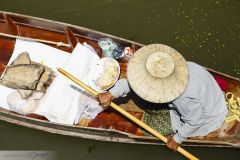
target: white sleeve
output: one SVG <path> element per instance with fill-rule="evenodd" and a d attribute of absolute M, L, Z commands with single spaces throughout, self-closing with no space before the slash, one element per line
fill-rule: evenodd
<path fill-rule="evenodd" d="M 110 91 L 112 95 L 116 98 L 120 97 L 124 97 L 127 96 L 127 95 L 130 91 L 129 85 L 128 84 L 127 79 L 121 79 L 117 81 L 114 87 L 109 90 L 109 93 Z"/>
<path fill-rule="evenodd" d="M 175 109 L 176 107 L 180 115 L 180 119 L 183 121 L 183 125 L 177 129 L 177 133 L 173 137 L 176 142 L 180 144 L 182 143 L 182 141 L 186 140 L 187 137 L 189 137 L 195 133 L 196 133 L 199 128 L 203 125 L 204 121 L 202 117 L 203 113 L 203 110 L 200 102 L 194 101 L 193 99 L 189 98 L 190 99 L 185 99 L 179 103 L 179 102 L 176 104 Z"/>

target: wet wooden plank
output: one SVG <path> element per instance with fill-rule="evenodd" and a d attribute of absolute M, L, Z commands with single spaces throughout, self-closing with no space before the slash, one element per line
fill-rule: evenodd
<path fill-rule="evenodd" d="M 142 131 L 134 124 L 129 120 L 118 113 L 115 111 L 110 109 L 108 110 L 103 112 L 99 114 L 98 115 L 95 119 L 89 122 L 87 126 L 89 127 L 100 128 L 111 129 L 120 131 L 133 134 L 139 136 L 144 136 L 143 131 Z M 142 119 L 143 113 L 144 112 L 134 112 L 130 111 L 129 113 L 139 119 Z"/>
<path fill-rule="evenodd" d="M 7 64 L 11 56 L 14 49 L 15 41 L 15 39 L 8 38 L 2 37 L 0 36 L 0 64 L 1 64 L 0 67 L 0 76 L 4 70 L 4 65 L 8 65 Z M 0 32 L 10 34 L 12 34 L 11 30 L 8 27 L 5 22 L 0 22 Z"/>
<path fill-rule="evenodd" d="M 2 13 L 0 13 L 0 21 L 4 22 L 4 14 Z"/>
<path fill-rule="evenodd" d="M 65 34 L 52 31 L 47 31 L 42 29 L 36 28 L 31 27 L 27 26 L 18 25 L 18 28 L 19 36 L 27 37 L 31 38 L 47 40 L 55 42 L 59 42 L 68 43 L 68 42 L 67 38 Z M 63 47 L 58 47 L 55 45 L 51 45 L 47 44 L 52 47 L 63 50 L 67 52 L 71 52 L 72 50 L 71 48 Z"/>
<path fill-rule="evenodd" d="M 11 32 L 13 35 L 18 35 L 18 27 L 17 26 L 11 18 L 6 15 L 4 15 L 5 21 L 6 24 L 8 28 Z"/>
<path fill-rule="evenodd" d="M 68 42 L 71 46 L 72 49 L 74 49 L 78 42 L 78 40 L 76 36 L 74 34 L 72 30 L 68 27 L 66 27 L 65 30 L 66 37 Z"/>
<path fill-rule="evenodd" d="M 15 23 L 19 25 L 23 25 L 36 28 L 44 29 L 53 31 L 58 32 L 64 33 L 64 29 L 65 27 L 66 26 L 62 25 L 56 23 L 52 23 L 51 21 L 46 21 L 40 18 L 32 18 L 25 16 L 27 17 L 16 15 L 11 15 L 7 14 Z"/>

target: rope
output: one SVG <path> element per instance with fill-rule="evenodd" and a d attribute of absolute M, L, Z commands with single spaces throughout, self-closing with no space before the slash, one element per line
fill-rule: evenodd
<path fill-rule="evenodd" d="M 240 97 L 234 97 L 234 94 L 230 92 L 226 93 L 226 95 L 228 109 L 234 114 L 225 118 L 225 122 L 231 122 L 235 120 L 236 120 L 240 122 Z"/>

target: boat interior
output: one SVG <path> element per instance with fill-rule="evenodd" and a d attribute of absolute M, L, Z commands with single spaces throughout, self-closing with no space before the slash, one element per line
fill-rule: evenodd
<path fill-rule="evenodd" d="M 71 48 L 63 47 L 59 47 L 55 45 L 47 44 L 51 46 L 66 51 L 70 53 L 79 41 L 81 43 L 86 42 L 94 48 L 100 57 L 102 56 L 101 49 L 98 45 L 98 39 L 101 38 L 108 37 L 125 47 L 131 47 L 135 51 L 141 47 L 141 44 L 99 32 L 84 28 L 57 22 L 15 14 L 10 13 L 0 12 L 0 32 L 13 35 L 33 38 L 65 43 L 70 44 Z M 79 124 L 73 127 L 87 127 L 92 128 L 113 130 L 117 132 L 127 134 L 131 137 L 142 139 L 157 139 L 152 136 L 146 136 L 144 131 L 129 120 L 112 109 L 110 108 L 99 114 L 94 120 L 82 119 Z M 240 147 L 240 129 L 239 121 L 235 120 L 228 123 L 224 123 L 221 129 L 202 137 L 193 137 L 188 139 L 185 143 L 188 144 L 213 144 L 221 146 L 229 146 Z M 138 97 L 133 91 L 127 97 L 121 98 L 113 101 L 117 104 L 139 119 L 143 119 L 145 107 L 152 107 L 154 104 L 147 102 Z M 16 39 L 0 36 L 0 74 L 1 76 L 13 52 Z M 240 80 L 238 79 L 210 69 L 208 69 L 211 74 L 220 78 L 227 83 L 228 87 L 226 92 L 232 92 L 236 97 L 240 97 Z M 126 78 L 126 71 L 127 61 L 123 60 L 119 62 L 121 69 L 120 78 Z M 46 121 L 47 119 L 38 115 L 31 114 L 27 115 L 22 115 L 26 117 Z M 18 113 L 14 113 L 10 113 L 18 115 Z M 230 116 L 233 113 L 229 112 Z M 5 109 L 1 109 L 2 112 Z"/>

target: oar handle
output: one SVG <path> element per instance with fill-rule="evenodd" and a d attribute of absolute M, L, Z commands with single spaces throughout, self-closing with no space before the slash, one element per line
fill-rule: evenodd
<path fill-rule="evenodd" d="M 167 138 L 162 135 L 155 130 L 150 127 L 149 126 L 126 111 L 119 106 L 112 102 L 111 103 L 111 107 L 113 108 L 131 120 L 149 132 L 153 135 L 155 136 L 164 142 L 167 143 Z M 90 87 L 85 84 L 69 73 L 64 70 L 60 68 L 56 69 L 62 74 L 80 86 L 88 92 L 95 96 L 99 94 L 99 93 Z M 181 147 L 179 146 L 177 150 L 180 153 L 186 157 L 191 160 L 198 160 L 198 158 L 197 158 L 190 153 L 185 150 Z"/>

